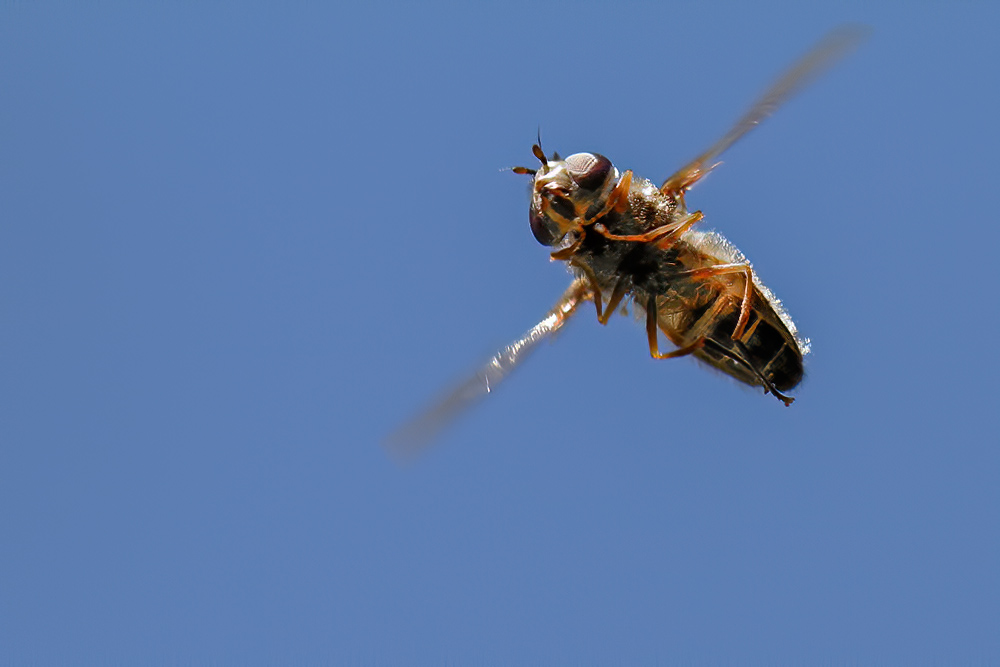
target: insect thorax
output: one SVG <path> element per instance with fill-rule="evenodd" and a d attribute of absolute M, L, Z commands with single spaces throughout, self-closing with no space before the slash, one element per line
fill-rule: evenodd
<path fill-rule="evenodd" d="M 681 269 L 685 259 L 690 261 L 685 252 L 687 245 L 681 237 L 675 247 L 665 250 L 648 243 L 609 240 L 595 232 L 589 230 L 574 258 L 576 264 L 584 264 L 591 271 L 603 292 L 612 290 L 619 279 L 624 278 L 628 281 L 628 287 L 635 297 L 651 294 L 664 295 L 672 288 L 670 276 Z M 620 213 L 611 211 L 600 220 L 611 234 L 621 235 L 639 234 L 680 221 L 687 214 L 675 200 L 662 194 L 651 182 L 645 179 L 636 179 L 632 185 L 626 210 Z"/>

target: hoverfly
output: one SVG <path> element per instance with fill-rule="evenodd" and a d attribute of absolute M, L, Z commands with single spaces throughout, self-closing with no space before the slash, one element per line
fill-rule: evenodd
<path fill-rule="evenodd" d="M 660 187 L 615 167 L 609 159 L 596 153 L 577 153 L 562 160 L 557 153 L 547 157 L 537 142 L 531 151 L 540 164 L 537 168 L 515 167 L 513 172 L 533 177 L 529 221 L 531 232 L 540 244 L 552 248 L 551 259 L 565 262 L 575 278 L 547 316 L 517 341 L 497 352 L 483 367 L 424 414 L 389 437 L 390 446 L 405 454 L 428 440 L 455 415 L 490 392 L 545 339 L 557 332 L 584 302 L 592 301 L 601 325 L 628 300 L 645 321 L 648 347 L 652 358 L 665 359 L 691 355 L 748 385 L 760 387 L 789 407 L 795 399 L 785 394 L 800 382 L 809 345 L 773 293 L 761 283 L 748 259 L 719 233 L 692 228 L 704 217 L 700 211 L 688 212 L 684 194 L 715 167 L 717 158 L 817 75 L 859 43 L 865 30 L 846 26 L 831 33 L 786 72 L 719 141 L 667 179 Z M 658 336 L 661 331 L 676 349 L 660 353 Z"/>

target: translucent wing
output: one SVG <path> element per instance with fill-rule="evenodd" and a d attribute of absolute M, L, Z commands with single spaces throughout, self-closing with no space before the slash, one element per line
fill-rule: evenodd
<path fill-rule="evenodd" d="M 384 444 L 391 453 L 400 458 L 409 459 L 419 453 L 446 426 L 457 416 L 495 389 L 510 372 L 527 358 L 541 342 L 558 331 L 573 314 L 581 303 L 591 298 L 592 293 L 586 281 L 578 279 L 574 281 L 545 318 L 529 330 L 518 340 L 500 350 L 472 376 L 460 384 L 430 408 L 389 436 Z"/>
<path fill-rule="evenodd" d="M 792 96 L 816 78 L 835 62 L 855 48 L 869 32 L 866 27 L 850 25 L 838 28 L 829 34 L 787 71 L 748 111 L 722 138 L 707 150 L 667 179 L 660 189 L 666 194 L 682 194 L 714 167 L 714 162 L 721 154 L 764 120 Z"/>

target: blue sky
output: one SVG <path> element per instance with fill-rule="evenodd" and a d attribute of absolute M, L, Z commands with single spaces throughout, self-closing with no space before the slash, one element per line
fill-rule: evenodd
<path fill-rule="evenodd" d="M 506 3 L 501 6 L 348 4 L 101 3 L 81 10 L 8 1 L 0 9 L 0 662 L 316 662 L 348 664 L 610 664 L 1000 661 L 1000 451 L 998 440 L 996 213 L 1000 52 L 995 35 L 1000 10 L 986 4 L 770 4 L 756 10 L 731 4 Z M 847 21 L 871 25 L 870 40 L 723 156 L 725 161 L 687 200 L 746 253 L 813 343 L 805 380 L 791 409 L 694 363 L 649 360 L 641 326 L 622 317 L 601 328 L 589 309 L 411 467 L 396 466 L 379 445 L 381 438 L 545 313 L 569 281 L 527 229 L 527 180 L 502 169 L 526 163 L 539 126 L 548 151 L 595 151 L 657 182 L 719 137 L 779 72 L 830 29 Z"/>

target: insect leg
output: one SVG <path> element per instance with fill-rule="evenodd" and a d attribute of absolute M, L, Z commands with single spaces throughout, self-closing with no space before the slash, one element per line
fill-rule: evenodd
<path fill-rule="evenodd" d="M 747 263 L 736 263 L 732 264 L 724 264 L 681 272 L 675 275 L 680 278 L 689 278 L 697 280 L 715 276 L 737 273 L 743 273 L 745 277 L 745 288 L 740 310 L 740 315 L 735 329 L 731 337 L 735 340 L 739 339 L 743 334 L 747 324 L 751 310 L 751 302 L 753 291 L 753 274 L 751 265 Z"/>
<path fill-rule="evenodd" d="M 644 243 L 659 242 L 661 249 L 666 249 L 673 245 L 669 241 L 680 236 L 685 231 L 693 225 L 702 220 L 704 216 L 701 212 L 697 211 L 685 217 L 682 221 L 661 226 L 642 234 L 632 235 L 620 235 L 611 233 L 602 223 L 595 224 L 593 229 L 609 240 L 618 241 L 643 242 Z"/>
<path fill-rule="evenodd" d="M 649 349 L 652 357 L 656 359 L 665 359 L 681 357 L 690 354 L 704 346 L 705 342 L 705 337 L 700 337 L 692 344 L 679 348 L 668 353 L 660 353 L 658 349 L 658 328 L 657 324 L 658 318 L 656 302 L 656 297 L 653 295 L 649 297 L 646 306 L 646 326 Z"/>
<path fill-rule="evenodd" d="M 573 257 L 583 242 L 584 237 L 581 233 L 579 237 L 568 246 L 556 251 L 550 253 L 550 258 L 553 260 L 567 260 Z"/>
<path fill-rule="evenodd" d="M 764 388 L 765 393 L 771 393 L 787 407 L 791 405 L 794 401 L 794 397 L 787 396 L 780 392 L 761 370 L 754 365 L 749 359 L 751 355 L 741 341 L 732 341 L 731 345 L 735 348 L 735 350 L 712 339 L 708 339 L 705 344 L 720 351 L 726 356 L 749 369 Z"/>
<path fill-rule="evenodd" d="M 571 259 L 569 264 L 581 270 L 589 283 L 597 313 L 598 321 L 605 326 L 622 300 L 627 290 L 627 282 L 623 277 L 617 280 L 613 289 L 606 308 L 603 305 L 603 295 L 595 274 L 588 265 Z"/>
<path fill-rule="evenodd" d="M 584 221 L 587 225 L 603 217 L 613 210 L 619 213 L 623 212 L 627 208 L 628 202 L 628 195 L 631 188 L 632 174 L 631 170 L 626 170 L 618 182 L 609 195 L 603 208 L 592 217 Z"/>
<path fill-rule="evenodd" d="M 589 284 L 592 295 L 592 299 L 595 305 L 598 320 L 603 324 L 605 323 L 603 319 L 603 295 L 595 274 L 591 268 L 586 264 L 575 260 L 574 258 L 570 258 L 568 264 L 579 269 L 584 273 Z"/>
<path fill-rule="evenodd" d="M 599 321 L 602 325 L 606 325 L 608 321 L 618 307 L 626 293 L 626 278 L 619 278 L 614 287 L 604 312 L 603 317 L 599 317 Z"/>

